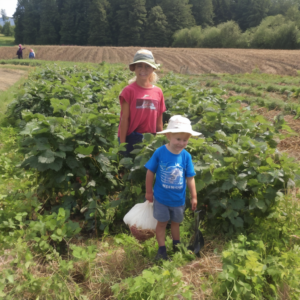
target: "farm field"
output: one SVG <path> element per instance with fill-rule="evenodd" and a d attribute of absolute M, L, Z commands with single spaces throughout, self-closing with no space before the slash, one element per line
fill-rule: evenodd
<path fill-rule="evenodd" d="M 236 74 L 237 73 L 251 73 L 253 69 L 257 69 L 264 73 L 286 75 L 297 75 L 297 71 L 300 70 L 300 50 L 266 50 L 244 49 L 208 49 L 178 48 L 149 48 L 153 53 L 158 63 L 162 64 L 164 70 L 185 74 L 222 73 Z M 100 63 L 104 61 L 108 63 L 121 63 L 128 64 L 131 60 L 134 54 L 141 47 L 102 47 L 80 46 L 45 46 L 25 45 L 24 58 L 28 57 L 30 47 L 34 49 L 37 58 L 42 60 L 83 62 Z M 0 47 L 0 59 L 11 59 L 16 58 L 17 47 Z"/>
<path fill-rule="evenodd" d="M 193 234 L 194 217 L 188 207 L 181 229 L 182 245 L 180 253 L 171 253 L 171 238 L 167 236 L 167 245 L 172 261 L 159 264 L 152 262 L 158 246 L 154 238 L 140 244 L 132 238 L 122 220 L 125 213 L 136 203 L 143 201 L 145 172 L 143 166 L 156 148 L 164 143 L 163 137 L 146 135 L 143 144 L 135 150 L 133 160 L 120 157 L 116 136 L 119 109 L 118 94 L 132 76 L 125 65 L 68 63 L 22 60 L 0 61 L 0 70 L 23 70 L 22 78 L 0 93 L 0 101 L 5 97 L 0 116 L 0 295 L 6 299 L 136 299 L 274 299 L 299 299 L 300 261 L 300 232 L 299 228 L 300 206 L 299 182 L 300 178 L 299 157 L 299 76 L 265 74 L 256 68 L 248 74 L 204 74 L 199 76 L 169 72 L 163 68 L 159 74 L 161 79 L 158 84 L 163 89 L 167 107 L 166 118 L 173 114 L 184 114 L 192 120 L 195 130 L 202 132 L 205 138 L 192 139 L 187 150 L 192 154 L 195 165 L 199 209 L 206 210 L 206 217 L 201 227 L 206 243 L 199 258 L 187 249 Z M 127 169 L 125 177 L 119 179 L 119 169 Z"/>

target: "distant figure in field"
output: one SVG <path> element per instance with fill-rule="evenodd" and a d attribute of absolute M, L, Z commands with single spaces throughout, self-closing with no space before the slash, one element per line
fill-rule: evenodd
<path fill-rule="evenodd" d="M 30 59 L 35 59 L 35 53 L 33 49 L 30 49 L 29 58 Z"/>
<path fill-rule="evenodd" d="M 16 54 L 18 57 L 18 59 L 23 59 L 23 56 L 22 51 L 26 48 L 22 48 L 22 46 L 20 43 L 19 46 L 18 50 Z"/>

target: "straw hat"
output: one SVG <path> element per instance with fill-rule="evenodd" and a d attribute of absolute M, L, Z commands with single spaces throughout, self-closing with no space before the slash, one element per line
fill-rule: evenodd
<path fill-rule="evenodd" d="M 135 55 L 134 54 L 133 62 L 129 64 L 129 69 L 132 71 L 134 71 L 134 64 L 139 63 L 145 63 L 149 65 L 155 69 L 159 69 L 157 68 L 161 65 L 155 63 L 154 57 L 151 51 L 144 49 L 140 49 L 142 50 L 137 51 Z"/>
<path fill-rule="evenodd" d="M 188 133 L 192 135 L 193 136 L 198 136 L 202 134 L 202 133 L 194 131 L 192 129 L 191 123 L 189 119 L 179 115 L 176 115 L 171 117 L 168 124 L 167 129 L 160 132 L 157 132 L 157 134 L 176 133 Z"/>

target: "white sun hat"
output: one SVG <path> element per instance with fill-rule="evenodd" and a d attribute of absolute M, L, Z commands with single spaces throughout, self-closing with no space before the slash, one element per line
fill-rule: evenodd
<path fill-rule="evenodd" d="M 171 117 L 168 124 L 167 129 L 160 132 L 157 132 L 157 134 L 176 133 L 188 133 L 192 135 L 193 136 L 198 136 L 202 134 L 202 133 L 194 131 L 192 129 L 191 123 L 189 119 L 184 117 L 180 115 L 175 115 Z"/>

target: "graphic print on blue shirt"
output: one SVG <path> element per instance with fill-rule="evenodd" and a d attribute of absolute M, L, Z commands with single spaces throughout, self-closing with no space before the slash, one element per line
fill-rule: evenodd
<path fill-rule="evenodd" d="M 147 169 L 156 174 L 156 177 L 154 187 L 154 196 L 157 201 L 167 206 L 174 207 L 182 206 L 185 202 L 186 186 L 186 178 L 195 176 L 194 166 L 193 165 L 191 156 L 185 149 L 179 154 L 174 154 L 169 151 L 165 145 L 158 148 L 154 153 L 150 159 L 145 165 Z"/>
<path fill-rule="evenodd" d="M 162 170 L 160 170 L 162 186 L 167 189 L 173 189 L 182 190 L 184 187 L 184 170 L 182 166 L 178 163 L 172 163 L 172 165 L 164 164 L 161 160 L 160 169 Z"/>

